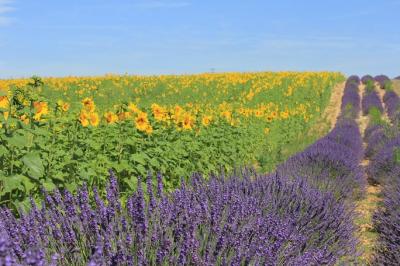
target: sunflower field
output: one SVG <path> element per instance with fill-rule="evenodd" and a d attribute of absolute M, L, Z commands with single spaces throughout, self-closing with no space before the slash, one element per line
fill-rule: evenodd
<path fill-rule="evenodd" d="M 108 182 L 107 171 L 111 168 L 118 177 L 122 197 L 137 187 L 137 176 L 146 176 L 149 172 L 162 174 L 164 187 L 167 191 L 178 187 L 182 180 L 191 179 L 191 173 L 201 173 L 207 175 L 214 172 L 227 171 L 249 165 L 264 172 L 270 172 L 280 163 L 321 136 L 324 132 L 309 136 L 310 129 L 317 123 L 328 103 L 333 87 L 345 79 L 340 73 L 322 72 L 261 72 L 257 73 L 228 73 L 214 74 L 151 76 L 108 75 L 99 77 L 34 78 L 0 81 L 0 202 L 13 208 L 29 201 L 29 195 L 38 195 L 42 186 L 47 190 L 66 188 L 72 192 L 85 183 L 102 191 Z"/>

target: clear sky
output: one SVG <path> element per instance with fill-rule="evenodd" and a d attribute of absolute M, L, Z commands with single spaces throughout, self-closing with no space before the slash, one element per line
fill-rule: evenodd
<path fill-rule="evenodd" d="M 214 68 L 216 72 L 228 71 L 326 70 L 341 71 L 346 74 L 386 74 L 392 76 L 400 75 L 400 0 L 303 0 L 260 1 L 246 0 L 65 0 L 0 0 L 0 78 L 39 75 L 43 76 L 94 75 L 107 73 L 154 74 L 207 72 Z"/>

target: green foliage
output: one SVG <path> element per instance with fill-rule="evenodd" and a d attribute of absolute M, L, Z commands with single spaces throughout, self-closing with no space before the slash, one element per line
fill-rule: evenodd
<path fill-rule="evenodd" d="M 393 157 L 394 161 L 396 164 L 400 164 L 400 148 L 396 147 L 393 151 Z"/>
<path fill-rule="evenodd" d="M 383 124 L 385 123 L 383 119 L 382 118 L 382 114 L 378 108 L 376 107 L 372 107 L 369 109 L 369 113 L 370 121 L 372 124 Z"/>
<path fill-rule="evenodd" d="M 384 86 L 383 86 L 385 90 L 389 91 L 393 90 L 393 82 L 389 80 L 387 81 L 385 81 Z"/>
<path fill-rule="evenodd" d="M 51 86 L 37 76 L 26 86 L 16 86 L 11 89 L 10 111 L 16 115 L 0 122 L 3 126 L 0 130 L 0 202 L 14 208 L 26 203 L 28 194 L 37 195 L 41 187 L 51 190 L 57 187 L 61 189 L 66 188 L 73 191 L 85 182 L 102 190 L 105 186 L 108 169 L 113 169 L 120 179 L 122 195 L 136 188 L 136 176 L 146 176 L 148 171 L 163 173 L 165 189 L 171 190 L 179 186 L 181 177 L 188 179 L 193 171 L 208 174 L 222 169 L 229 171 L 236 167 L 250 165 L 258 167 L 265 171 L 271 171 L 277 164 L 282 162 L 291 154 L 304 147 L 305 139 L 311 141 L 320 135 L 304 136 L 317 120 L 328 103 L 332 87 L 344 77 L 333 79 L 323 87 L 318 94 L 311 87 L 322 81 L 318 80 L 294 91 L 292 96 L 284 97 L 290 83 L 289 78 L 279 87 L 262 91 L 257 96 L 242 105 L 249 107 L 254 107 L 264 103 L 266 99 L 282 108 L 302 103 L 307 112 L 271 122 L 252 117 L 235 126 L 223 120 L 198 128 L 200 130 L 179 131 L 171 127 L 164 127 L 149 117 L 154 129 L 151 135 L 138 131 L 132 120 L 122 121 L 113 125 L 104 125 L 97 127 L 82 127 L 77 118 L 81 105 L 80 100 L 88 95 L 79 95 L 79 86 L 75 83 L 68 84 L 68 90 L 59 90 Z M 174 86 L 180 84 L 158 82 L 154 90 L 133 92 L 127 87 L 120 87 L 110 81 L 105 80 L 95 86 L 89 80 L 86 87 L 95 87 L 89 91 L 99 110 L 110 110 L 111 106 L 123 98 L 123 105 L 141 97 L 140 108 L 150 114 L 150 105 L 155 102 L 167 105 L 199 102 L 201 89 L 208 92 L 202 101 L 216 106 L 228 99 L 239 107 L 243 102 L 243 90 L 251 88 L 251 83 L 228 85 L 227 95 L 220 95 L 217 85 L 197 83 L 190 87 L 182 89 L 178 98 L 169 92 Z M 49 102 L 49 109 L 54 110 L 44 122 L 33 119 L 35 112 L 33 105 L 38 101 Z M 71 111 L 63 113 L 58 110 L 56 103 L 60 98 L 71 103 Z M 29 124 L 15 118 L 27 114 Z M 270 131 L 267 135 L 263 132 L 267 126 Z"/>
<path fill-rule="evenodd" d="M 39 77 L 38 76 L 34 76 L 30 79 L 32 79 L 32 81 L 28 83 L 28 86 L 31 86 L 33 88 L 38 88 L 44 85 L 44 84 L 43 80 Z"/>
<path fill-rule="evenodd" d="M 365 83 L 365 88 L 368 93 L 369 93 L 375 90 L 375 81 L 373 80 L 367 80 L 366 85 Z"/>

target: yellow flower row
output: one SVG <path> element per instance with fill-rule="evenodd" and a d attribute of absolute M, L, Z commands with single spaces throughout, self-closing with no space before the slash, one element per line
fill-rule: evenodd
<path fill-rule="evenodd" d="M 232 125 L 239 122 L 233 118 L 233 108 L 228 104 L 224 102 L 215 110 L 200 110 L 197 105 L 187 104 L 193 108 L 191 112 L 187 111 L 179 105 L 176 105 L 170 109 L 155 103 L 151 105 L 151 111 L 153 116 L 156 121 L 165 123 L 169 125 L 172 121 L 178 129 L 189 130 L 193 129 L 196 123 L 196 118 L 199 113 L 202 113 L 201 122 L 202 126 L 208 126 L 212 121 L 214 116 L 220 116 Z M 278 119 L 287 119 L 292 115 L 303 115 L 304 119 L 308 119 L 307 110 L 311 105 L 307 106 L 303 104 L 296 106 L 290 110 L 286 106 L 284 110 L 280 111 L 277 105 L 270 103 L 265 105 L 260 105 L 257 109 L 245 108 L 239 108 L 234 112 L 247 118 L 252 115 L 257 118 L 263 119 L 268 122 Z M 134 118 L 136 127 L 140 130 L 150 134 L 153 130 L 150 124 L 147 113 L 139 109 L 136 104 L 130 103 L 127 107 L 127 111 L 116 113 L 109 111 L 104 113 L 104 119 L 107 124 L 114 124 L 120 121 L 126 120 L 132 117 Z M 82 126 L 86 127 L 90 125 L 97 127 L 100 123 L 100 117 L 96 110 L 96 106 L 94 102 L 91 98 L 86 98 L 82 100 L 82 108 L 79 115 L 79 120 Z M 43 116 L 49 114 L 49 108 L 47 102 L 34 102 L 34 108 L 35 112 L 33 119 L 37 121 L 41 121 Z M 58 107 L 62 112 L 67 112 L 70 107 L 69 103 L 60 100 L 56 102 Z M 0 107 L 5 109 L 8 105 L 8 100 L 5 95 L 0 98 Z M 20 118 L 26 123 L 28 118 L 25 115 Z"/>
<path fill-rule="evenodd" d="M 153 127 L 161 127 L 174 126 L 179 130 L 191 130 L 195 128 L 206 127 L 216 121 L 224 120 L 234 127 L 252 119 L 258 119 L 263 122 L 267 122 L 268 129 L 264 133 L 269 132 L 268 123 L 278 120 L 285 120 L 296 115 L 307 121 L 313 117 L 316 112 L 320 112 L 317 102 L 300 103 L 290 97 L 304 89 L 310 94 L 320 95 L 332 82 L 341 77 L 339 73 L 322 72 L 318 73 L 310 72 L 301 73 L 295 72 L 262 72 L 258 73 L 226 73 L 177 76 L 173 75 L 157 76 L 120 76 L 110 75 L 99 77 L 44 78 L 45 88 L 61 92 L 55 95 L 63 100 L 57 101 L 57 113 L 53 114 L 45 101 L 38 101 L 33 104 L 34 110 L 32 117 L 24 114 L 13 114 L 8 112 L 9 102 L 7 96 L 0 96 L 0 113 L 6 118 L 10 116 L 17 117 L 25 123 L 29 123 L 30 118 L 36 121 L 43 121 L 67 112 L 73 108 L 68 117 L 75 117 L 83 127 L 92 126 L 97 127 L 102 123 L 111 125 L 128 120 L 132 121 L 137 129 L 148 134 L 153 133 Z M 13 87 L 26 86 L 29 82 L 28 78 L 18 80 L 0 80 L 0 90 L 6 90 Z M 76 106 L 71 107 L 69 103 L 79 102 L 83 97 L 81 109 L 76 111 Z M 111 94 L 116 97 L 110 99 L 111 105 L 101 103 Z M 169 104 L 168 106 L 159 103 L 172 103 L 178 96 L 180 105 Z M 133 99 L 129 104 L 121 103 L 120 99 Z M 25 106 L 29 106 L 30 101 L 23 99 L 19 99 Z M 144 103 L 150 99 L 155 102 L 149 106 Z M 149 107 L 146 111 L 140 109 L 137 105 Z M 265 91 L 280 89 L 276 94 Z M 92 96 L 95 95 L 99 108 L 97 108 Z M 281 92 L 282 102 L 279 97 Z"/>
<path fill-rule="evenodd" d="M 46 85 L 54 90 L 62 91 L 66 92 L 74 88 L 74 92 L 79 96 L 88 93 L 93 96 L 93 91 L 99 95 L 105 95 L 96 91 L 102 86 L 103 82 L 111 83 L 113 88 L 123 97 L 130 93 L 137 95 L 145 96 L 148 92 L 158 89 L 160 83 L 164 83 L 167 88 L 160 93 L 161 98 L 179 94 L 182 92 L 189 91 L 196 95 L 205 97 L 212 93 L 216 100 L 228 95 L 234 90 L 240 90 L 243 101 L 252 101 L 259 93 L 283 86 L 287 86 L 287 90 L 284 95 L 289 97 L 298 90 L 310 85 L 317 93 L 323 91 L 325 86 L 320 86 L 331 80 L 337 79 L 342 74 L 327 72 L 257 72 L 255 73 L 230 73 L 210 74 L 188 75 L 178 76 L 174 75 L 158 76 L 123 76 L 109 75 L 98 77 L 77 77 L 55 78 L 47 78 L 43 79 Z M 14 86 L 25 86 L 29 81 L 29 79 L 21 79 L 17 80 L 0 80 L 0 89 L 9 89 Z M 215 88 L 215 89 L 207 91 L 207 88 Z M 242 87 L 246 84 L 250 86 Z"/>

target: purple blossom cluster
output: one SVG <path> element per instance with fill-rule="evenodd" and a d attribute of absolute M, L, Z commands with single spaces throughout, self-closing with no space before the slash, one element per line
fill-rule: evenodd
<path fill-rule="evenodd" d="M 378 83 L 379 87 L 382 89 L 386 89 L 389 83 L 390 83 L 390 78 L 385 75 L 378 75 L 374 77 L 374 81 Z"/>
<path fill-rule="evenodd" d="M 379 124 L 372 124 L 370 122 L 364 132 L 364 140 L 368 143 L 370 138 L 371 138 L 376 131 L 379 131 L 383 129 L 383 125 Z"/>
<path fill-rule="evenodd" d="M 156 187 L 152 181 L 153 177 L 148 175 L 144 189 L 140 179 L 135 193 L 125 201 L 121 202 L 116 179 L 112 172 L 104 201 L 95 188 L 90 193 L 84 185 L 75 196 L 67 191 L 61 193 L 57 190 L 52 193 L 44 192 L 44 201 L 39 209 L 33 201 L 30 212 L 20 212 L 18 220 L 8 209 L 0 209 L 0 265 L 9 265 L 194 265 L 334 265 L 341 256 L 349 255 L 354 252 L 355 240 L 353 235 L 352 212 L 342 201 L 337 199 L 329 192 L 323 192 L 310 186 L 304 178 L 288 179 L 276 174 L 268 176 L 257 175 L 254 171 L 244 170 L 228 176 L 211 176 L 208 181 L 196 174 L 192 176 L 190 184 L 182 183 L 181 188 L 167 194 L 163 191 L 160 174 Z"/>
<path fill-rule="evenodd" d="M 392 123 L 394 123 L 398 122 L 400 113 L 399 114 L 400 106 L 400 97 L 392 90 L 387 90 L 384 95 L 383 100 L 383 101 L 385 104 L 387 114 Z"/>
<path fill-rule="evenodd" d="M 368 158 L 373 158 L 377 153 L 390 139 L 390 137 L 392 133 L 390 129 L 391 128 L 389 128 L 382 124 L 370 124 L 365 131 L 364 138 L 364 139 L 367 144 L 367 146 L 365 150 L 365 157 Z"/>
<path fill-rule="evenodd" d="M 397 161 L 400 159 L 400 155 L 399 151 L 400 147 L 400 133 L 395 137 L 388 140 L 376 154 L 372 157 L 369 165 L 367 171 L 370 177 L 375 181 L 381 184 L 383 184 L 387 181 L 388 177 L 387 173 L 394 169 L 399 162 Z"/>
<path fill-rule="evenodd" d="M 377 91 L 373 90 L 367 91 L 369 90 L 366 90 L 363 96 L 362 101 L 362 107 L 363 115 L 368 115 L 370 112 L 373 107 L 382 113 L 383 113 L 383 106 L 378 94 Z"/>
<path fill-rule="evenodd" d="M 400 168 L 396 167 L 389 172 L 391 182 L 384 187 L 382 195 L 384 199 L 381 208 L 373 216 L 374 227 L 378 234 L 377 244 L 375 248 L 374 265 L 400 265 L 400 207 L 399 209 L 400 201 Z"/>
<path fill-rule="evenodd" d="M 361 78 L 361 82 L 365 85 L 369 83 L 374 82 L 374 78 L 370 75 L 365 75 Z"/>

